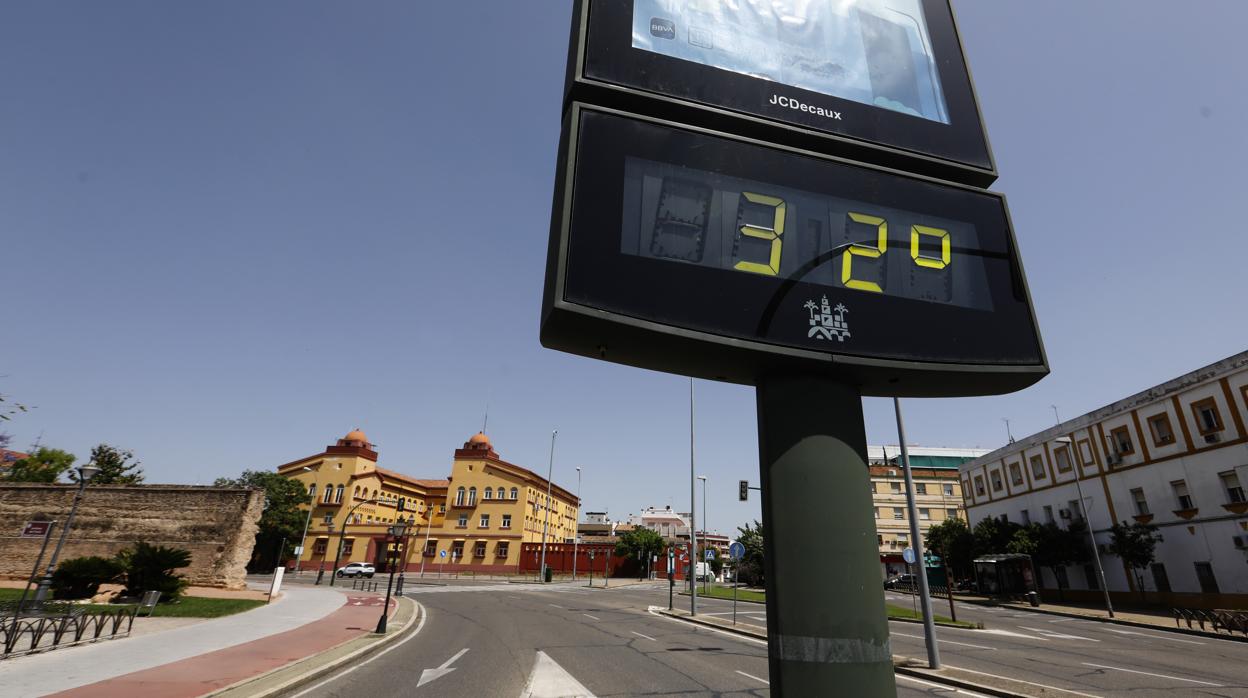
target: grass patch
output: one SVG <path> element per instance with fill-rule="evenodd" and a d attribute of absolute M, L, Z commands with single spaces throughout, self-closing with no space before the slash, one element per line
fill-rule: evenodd
<path fill-rule="evenodd" d="M 921 620 L 921 613 L 915 613 L 912 609 L 892 604 L 885 604 L 889 619 L 906 619 Z M 703 587 L 699 584 L 698 591 L 698 596 L 730 600 L 734 597 L 732 588 L 716 585 L 712 585 L 707 593 L 703 591 Z M 742 589 L 737 592 L 739 601 L 765 602 L 765 592 L 749 591 Z M 935 622 L 969 628 L 976 628 L 976 624 L 959 621 L 955 622 L 946 617 L 936 614 Z"/>
<path fill-rule="evenodd" d="M 183 617 L 212 618 L 226 616 L 249 610 L 265 604 L 264 600 L 195 597 L 183 596 L 174 603 L 159 603 L 152 613 L 153 617 Z M 0 601 L 16 601 L 21 598 L 22 589 L 0 588 Z M 88 611 L 113 610 L 125 607 L 121 605 L 100 604 L 85 604 L 81 607 Z M 33 598 L 34 590 L 33 586 L 27 599 Z"/>

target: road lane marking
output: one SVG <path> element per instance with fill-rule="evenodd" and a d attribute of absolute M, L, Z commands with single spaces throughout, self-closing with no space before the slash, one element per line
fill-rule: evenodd
<path fill-rule="evenodd" d="M 630 631 L 634 634 L 646 639 L 656 642 L 658 642 L 658 640 L 652 637 L 635 631 Z"/>
<path fill-rule="evenodd" d="M 411 634 L 392 645 L 360 663 L 354 665 L 342 672 L 334 675 L 292 696 L 291 698 L 299 698 L 348 674 L 372 662 L 399 647 L 419 635 L 427 619 L 428 615 L 424 606 L 418 602 L 412 601 L 417 605 L 417 610 L 420 614 L 420 620 L 416 628 Z"/>
<path fill-rule="evenodd" d="M 646 610 L 651 615 L 694 626 L 693 631 L 707 630 L 731 638 L 738 640 L 766 646 L 768 643 L 764 640 L 707 626 L 704 626 L 677 618 L 656 613 L 656 611 L 664 610 L 664 607 L 658 606 L 651 606 Z"/>
<path fill-rule="evenodd" d="M 1038 637 L 1021 633 L 1000 629 L 983 629 L 976 632 L 1004 636 L 1015 637 L 1043 641 L 1050 641 L 1050 638 L 1046 637 Z"/>
<path fill-rule="evenodd" d="M 1039 633 L 1047 637 L 1062 639 L 1067 639 L 1082 640 L 1094 642 L 1100 642 L 1100 640 L 1081 636 L 1060 633 L 1049 630 L 1018 625 L 1017 627 Z"/>
<path fill-rule="evenodd" d="M 587 617 L 596 621 L 600 621 L 601 619 L 600 618 L 587 613 L 585 613 L 581 614 Z"/>
<path fill-rule="evenodd" d="M 550 606 L 562 609 L 565 608 L 557 604 L 551 603 L 549 603 Z"/>
<path fill-rule="evenodd" d="M 1222 687 L 1222 684 L 1208 682 L 1167 675 L 1116 667 L 1084 662 L 1082 664 L 1086 666 L 1115 670 L 1119 671 L 1175 680 L 1189 682 L 1214 687 Z"/>
<path fill-rule="evenodd" d="M 1010 677 L 1006 677 L 985 672 L 973 670 L 965 668 L 946 665 L 948 668 L 970 673 L 1027 684 L 1039 687 L 1058 691 L 1086 698 L 1102 698 L 1102 696 L 1095 695 L 1049 685 L 1032 682 Z"/>
<path fill-rule="evenodd" d="M 943 643 L 963 646 L 980 649 L 991 650 L 996 650 L 997 648 L 973 644 L 937 638 L 937 641 Z M 923 636 L 895 632 L 889 632 L 892 635 L 924 640 Z"/>
<path fill-rule="evenodd" d="M 747 673 L 736 669 L 736 673 L 737 673 L 760 682 L 766 685 L 770 685 L 770 682 L 767 680 Z"/>
<path fill-rule="evenodd" d="M 1201 642 L 1176 638 L 1172 638 L 1163 636 L 1124 630 L 1109 628 L 1105 628 L 1106 631 L 1126 635 L 1132 635 L 1170 641 L 1191 644 L 1202 645 L 1206 643 Z"/>
<path fill-rule="evenodd" d="M 444 662 L 443 664 L 435 668 L 423 670 L 417 684 L 417 688 L 457 670 L 450 666 L 460 657 L 467 652 L 469 648 L 464 648 Z"/>
<path fill-rule="evenodd" d="M 975 697 L 976 698 L 990 698 L 985 694 L 978 693 L 956 688 L 947 684 L 942 684 L 920 679 L 906 675 L 895 674 L 896 680 L 901 680 L 908 681 L 931 687 L 943 689 L 956 693 Z"/>
<path fill-rule="evenodd" d="M 581 698 L 596 698 L 589 690 L 545 653 L 539 650 L 536 654 L 536 661 L 521 698 L 560 698 L 570 696 Z"/>

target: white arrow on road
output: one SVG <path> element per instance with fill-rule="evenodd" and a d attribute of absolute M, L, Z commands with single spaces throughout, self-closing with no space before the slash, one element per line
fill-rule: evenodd
<path fill-rule="evenodd" d="M 536 654 L 536 662 L 521 698 L 596 698 L 590 691 L 544 652 L 539 650 Z"/>
<path fill-rule="evenodd" d="M 449 666 L 470 649 L 465 647 L 437 668 L 427 669 L 423 671 L 418 681 L 417 688 L 456 670 Z"/>

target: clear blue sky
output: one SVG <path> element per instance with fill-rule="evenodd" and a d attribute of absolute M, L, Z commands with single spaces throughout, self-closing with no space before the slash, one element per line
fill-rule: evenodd
<path fill-rule="evenodd" d="M 584 506 L 622 516 L 651 504 L 688 507 L 687 380 L 546 351 L 537 336 L 569 16 L 568 2 L 113 2 L 11 2 L 0 5 L 0 315 L 0 392 L 38 408 L 7 426 L 19 448 L 36 439 L 84 456 L 101 440 L 135 450 L 152 482 L 200 483 L 312 454 L 358 425 L 378 444 L 384 467 L 431 478 L 447 474 L 453 449 L 479 428 L 488 401 L 490 434 L 503 458 L 543 472 L 552 428 L 559 428 L 555 481 L 575 488 L 574 465 L 585 467 Z M 1052 403 L 1069 418 L 1248 347 L 1244 163 L 1248 161 L 1243 46 L 1248 3 L 957 1 L 956 7 L 1001 175 L 994 189 L 1007 192 L 1054 373 L 1039 385 L 1003 398 L 906 401 L 910 440 L 929 445 L 997 447 L 1005 439 L 1004 416 L 1018 437 L 1052 425 Z M 736 502 L 736 480 L 758 480 L 754 399 L 750 388 L 699 382 L 698 469 L 710 475 L 710 528 L 728 529 L 759 515 L 758 504 Z M 897 440 L 888 400 L 866 400 L 868 437 L 875 443 Z"/>

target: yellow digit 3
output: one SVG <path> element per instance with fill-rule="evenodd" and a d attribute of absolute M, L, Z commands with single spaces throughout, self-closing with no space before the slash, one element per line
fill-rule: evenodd
<path fill-rule="evenodd" d="M 776 197 L 749 192 L 742 192 L 742 197 L 751 202 L 773 207 L 774 211 L 773 227 L 769 228 L 747 224 L 740 227 L 742 235 L 771 241 L 768 263 L 740 261 L 734 265 L 734 269 L 773 276 L 779 273 L 780 265 L 786 208 L 784 200 Z"/>
<path fill-rule="evenodd" d="M 851 244 L 842 256 L 842 282 L 845 287 L 879 293 L 884 291 L 878 283 L 852 278 L 852 261 L 855 256 L 870 258 L 878 258 L 887 251 L 887 221 L 883 218 L 859 213 L 849 212 L 848 216 L 852 221 L 877 226 L 877 243 L 874 247 L 857 243 Z"/>

